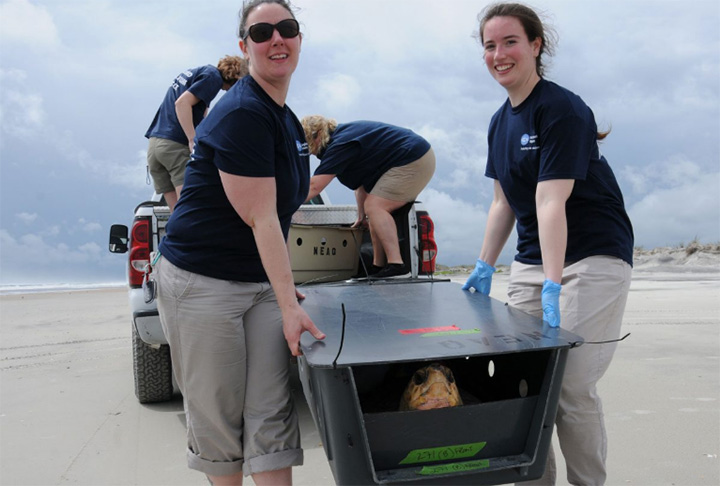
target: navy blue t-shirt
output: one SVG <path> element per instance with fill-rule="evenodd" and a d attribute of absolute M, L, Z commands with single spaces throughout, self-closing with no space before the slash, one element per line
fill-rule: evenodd
<path fill-rule="evenodd" d="M 292 215 L 304 201 L 309 189 L 309 153 L 301 124 L 289 107 L 279 107 L 249 75 L 235 84 L 217 103 L 198 128 L 194 153 L 187 165 L 183 190 L 166 228 L 167 232 L 160 246 L 161 254 L 175 265 L 185 270 L 219 279 L 248 282 L 263 282 L 268 280 L 261 261 L 252 230 L 239 216 L 230 203 L 223 189 L 218 169 L 231 174 L 249 177 L 275 177 L 277 193 L 277 211 L 284 236 L 287 238 Z"/>
<path fill-rule="evenodd" d="M 577 95 L 551 81 L 540 80 L 526 100 L 513 108 L 508 99 L 492 118 L 488 135 L 489 149 L 486 176 L 498 180 L 516 217 L 518 239 L 516 261 L 529 264 L 542 264 L 539 240 L 535 196 L 538 182 L 559 179 L 575 179 L 574 187 L 566 205 L 568 236 L 565 262 L 574 262 L 590 256 L 603 255 L 618 257 L 632 265 L 633 245 L 633 231 L 617 181 L 606 159 L 600 155 L 597 142 L 597 128 L 592 111 Z"/>
<path fill-rule="evenodd" d="M 336 175 L 339 181 L 353 191 L 362 185 L 367 192 L 371 191 L 380 177 L 390 169 L 406 165 L 419 159 L 429 151 L 430 145 L 425 139 L 408 129 L 373 121 L 357 121 L 338 125 L 324 150 L 316 156 L 322 161 L 315 171 L 315 175 L 324 174 Z"/>
<path fill-rule="evenodd" d="M 176 116 L 175 102 L 185 91 L 189 91 L 201 101 L 192 107 L 194 128 L 202 121 L 206 109 L 222 88 L 224 82 L 218 69 L 210 64 L 184 71 L 177 76 L 168 90 L 162 103 L 145 135 L 146 138 L 154 137 L 172 140 L 187 146 L 188 140 Z"/>

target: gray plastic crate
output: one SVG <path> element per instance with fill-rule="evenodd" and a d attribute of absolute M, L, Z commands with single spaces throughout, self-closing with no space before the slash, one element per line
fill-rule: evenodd
<path fill-rule="evenodd" d="M 303 307 L 328 337 L 318 342 L 306 333 L 301 340 L 304 355 L 298 359 L 301 382 L 337 484 L 348 485 L 398 484 L 405 485 L 503 484 L 538 478 L 543 474 L 567 355 L 572 346 L 582 344 L 582 338 L 561 329 L 551 329 L 535 318 L 482 295 L 462 291 L 456 282 L 397 281 L 323 286 L 307 288 Z M 412 373 L 418 368 L 439 360 L 452 369 L 464 400 L 463 406 L 423 411 L 398 411 L 399 399 Z M 345 308 L 345 328 L 342 342 L 343 303 Z"/>

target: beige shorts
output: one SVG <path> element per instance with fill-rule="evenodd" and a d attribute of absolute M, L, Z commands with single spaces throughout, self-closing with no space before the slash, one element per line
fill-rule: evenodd
<path fill-rule="evenodd" d="M 399 167 L 392 168 L 382 175 L 369 194 L 391 200 L 407 202 L 414 201 L 420 193 L 427 185 L 431 179 L 435 171 L 436 161 L 434 153 L 431 147 L 427 153 L 417 160 L 409 164 Z"/>
<path fill-rule="evenodd" d="M 150 173 L 153 179 L 156 193 L 161 194 L 174 191 L 176 187 L 183 185 L 186 165 L 190 157 L 190 151 L 188 145 L 184 145 L 171 140 L 154 137 L 150 137 L 147 155 L 147 161 Z"/>
<path fill-rule="evenodd" d="M 247 475 L 301 465 L 303 460 L 298 419 L 289 384 L 290 352 L 283 334 L 281 313 L 274 293 L 269 283 L 243 283 L 216 279 L 182 270 L 163 257 L 155 267 L 158 284 L 158 308 L 162 326 L 170 347 L 174 377 L 183 395 L 188 443 L 187 458 L 189 467 L 213 476 L 224 476 L 242 472 Z"/>

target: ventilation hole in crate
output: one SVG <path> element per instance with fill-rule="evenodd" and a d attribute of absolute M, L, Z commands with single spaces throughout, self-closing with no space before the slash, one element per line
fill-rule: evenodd
<path fill-rule="evenodd" d="M 303 242 L 302 238 L 297 238 L 296 242 L 297 246 L 302 246 Z"/>
<path fill-rule="evenodd" d="M 489 377 L 493 377 L 495 372 L 495 366 L 494 361 L 490 360 L 488 363 L 488 375 Z"/>
<path fill-rule="evenodd" d="M 347 240 L 343 240 L 342 246 L 345 247 L 347 247 L 348 244 Z"/>
<path fill-rule="evenodd" d="M 528 384 L 526 380 L 525 379 L 521 379 L 519 383 L 519 387 L 518 389 L 520 397 L 524 398 L 527 396 L 528 392 Z"/>

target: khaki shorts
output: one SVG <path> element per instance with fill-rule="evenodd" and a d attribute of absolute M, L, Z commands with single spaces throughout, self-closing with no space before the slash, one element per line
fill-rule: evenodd
<path fill-rule="evenodd" d="M 427 185 L 434 174 L 436 162 L 434 153 L 431 147 L 427 153 L 417 160 L 409 164 L 399 167 L 392 168 L 382 175 L 369 194 L 395 201 L 411 202 L 415 200 L 420 193 Z"/>
<path fill-rule="evenodd" d="M 235 474 L 241 471 L 246 475 L 301 465 L 303 460 L 298 419 L 289 384 L 290 353 L 282 330 L 282 317 L 274 292 L 268 283 L 245 283 L 215 279 L 183 270 L 163 258 L 156 265 L 158 288 L 158 308 L 163 329 L 170 346 L 174 377 L 183 395 L 188 439 L 187 459 L 189 467 L 209 475 L 220 476 Z"/>
<path fill-rule="evenodd" d="M 150 173 L 153 179 L 156 193 L 161 194 L 174 191 L 176 187 L 183 185 L 186 165 L 190 157 L 190 153 L 188 145 L 184 145 L 171 140 L 154 137 L 150 137 L 147 155 L 147 161 Z"/>

